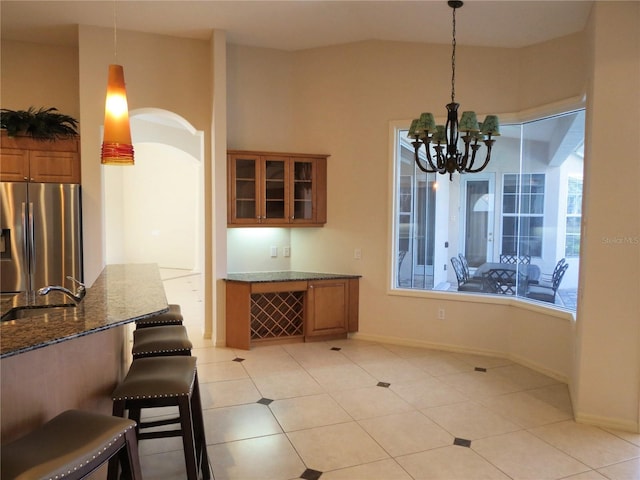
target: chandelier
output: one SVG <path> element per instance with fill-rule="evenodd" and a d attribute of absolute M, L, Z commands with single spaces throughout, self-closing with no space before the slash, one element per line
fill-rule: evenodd
<path fill-rule="evenodd" d="M 446 105 L 447 111 L 446 125 L 436 125 L 433 114 L 429 112 L 422 113 L 420 118 L 412 120 L 408 136 L 414 139 L 413 144 L 415 151 L 415 161 L 419 169 L 428 173 L 450 174 L 450 180 L 453 180 L 453 173 L 476 173 L 481 171 L 489 164 L 492 146 L 496 141 L 491 137 L 500 135 L 498 117 L 494 115 L 488 115 L 482 123 L 478 123 L 475 111 L 464 111 L 459 122 L 458 117 L 459 104 L 455 102 L 456 34 L 456 10 L 464 5 L 462 0 L 449 0 L 448 5 L 453 9 L 452 50 L 451 64 L 452 68 L 451 93 L 451 103 Z M 486 157 L 476 164 L 476 156 L 483 143 L 486 147 Z M 421 145 L 425 145 L 426 155 L 426 162 L 421 159 L 419 154 Z M 463 140 L 461 146 L 463 151 L 458 150 L 459 139 Z M 433 152 L 431 147 L 433 143 Z"/>

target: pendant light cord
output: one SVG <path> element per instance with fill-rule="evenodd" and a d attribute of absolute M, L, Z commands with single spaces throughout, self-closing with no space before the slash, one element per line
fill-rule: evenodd
<path fill-rule="evenodd" d="M 117 63 L 117 17 L 116 6 L 117 4 L 115 0 L 114 0 L 113 5 L 113 14 L 114 36 L 114 55 L 115 63 Z"/>
<path fill-rule="evenodd" d="M 453 8 L 453 20 L 452 25 L 453 23 L 452 34 L 452 55 L 451 59 L 452 65 L 452 70 L 451 91 L 451 102 L 455 104 L 455 70 L 456 62 L 455 64 L 456 54 L 456 8 Z"/>

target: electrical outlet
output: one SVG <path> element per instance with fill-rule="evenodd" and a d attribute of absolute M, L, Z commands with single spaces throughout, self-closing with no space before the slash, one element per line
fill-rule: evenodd
<path fill-rule="evenodd" d="M 354 248 L 354 259 L 361 259 L 362 257 L 362 253 L 360 248 L 356 248 L 355 250 Z"/>
<path fill-rule="evenodd" d="M 284 246 L 283 249 L 283 256 L 286 257 L 290 257 L 290 246 Z"/>
<path fill-rule="evenodd" d="M 438 311 L 438 319 L 441 320 L 445 320 L 445 309 L 443 308 L 439 308 Z"/>
<path fill-rule="evenodd" d="M 273 257 L 277 257 L 278 253 L 277 252 L 277 246 L 271 246 L 270 249 L 270 256 Z"/>

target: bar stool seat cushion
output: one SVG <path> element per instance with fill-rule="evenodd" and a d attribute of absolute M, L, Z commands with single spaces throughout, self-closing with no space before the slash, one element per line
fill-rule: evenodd
<path fill-rule="evenodd" d="M 107 450 L 129 430 L 135 428 L 136 423 L 132 420 L 89 412 L 74 410 L 68 410 L 32 432 L 2 447 L 1 477 L 6 479 L 65 478 L 93 461 Z"/>
<path fill-rule="evenodd" d="M 189 352 L 192 348 L 192 342 L 190 341 L 185 327 L 181 325 L 167 325 L 137 329 L 133 333 L 133 342 L 132 353 L 134 357 L 146 355 L 168 355 Z"/>
<path fill-rule="evenodd" d="M 136 321 L 136 328 L 142 328 L 163 325 L 181 325 L 183 322 L 183 316 L 181 313 L 181 309 L 180 305 L 174 304 L 168 304 L 169 310 L 164 313 L 150 317 L 144 318 Z"/>
<path fill-rule="evenodd" d="M 148 399 L 155 398 L 169 398 L 187 395 L 191 395 L 196 373 L 196 357 L 184 356 L 165 356 L 157 357 L 140 358 L 133 361 L 125 378 L 112 393 L 113 401 L 122 400 Z"/>

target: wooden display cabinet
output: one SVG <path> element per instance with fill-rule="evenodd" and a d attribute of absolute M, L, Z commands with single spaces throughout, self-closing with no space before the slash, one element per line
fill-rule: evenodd
<path fill-rule="evenodd" d="M 326 201 L 327 155 L 297 154 L 239 151 L 228 151 L 228 226 L 322 226 L 326 221 Z"/>
<path fill-rule="evenodd" d="M 70 183 L 81 184 L 79 141 L 78 137 L 50 141 L 46 140 L 38 140 L 28 137 L 9 137 L 3 130 L 1 138 L 0 159 L 0 180 L 4 182 Z"/>
<path fill-rule="evenodd" d="M 325 280 L 276 281 L 272 282 L 226 281 L 226 346 L 232 348 L 249 349 L 251 345 L 270 343 L 288 343 L 298 341 L 314 341 L 348 337 L 348 333 L 358 331 L 359 287 L 359 278 L 350 277 Z"/>

